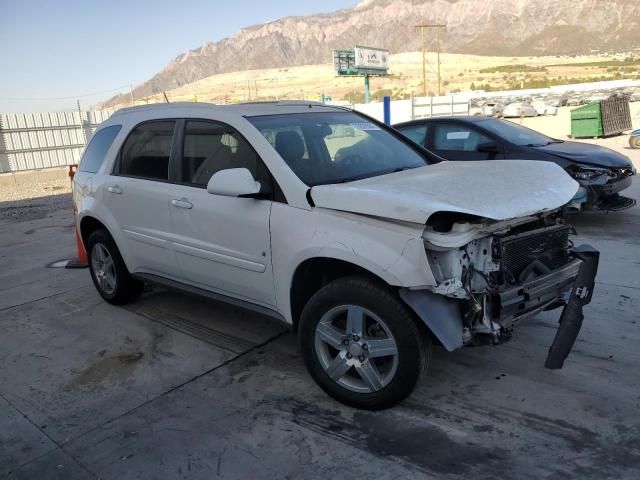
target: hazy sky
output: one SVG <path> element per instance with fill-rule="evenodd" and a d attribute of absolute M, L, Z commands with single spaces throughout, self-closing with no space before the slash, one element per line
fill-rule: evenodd
<path fill-rule="evenodd" d="M 75 108 L 77 97 L 84 107 L 128 89 L 129 84 L 138 84 L 148 79 L 178 54 L 197 47 L 207 41 L 214 41 L 235 34 L 240 28 L 277 19 L 284 16 L 328 12 L 357 4 L 358 0 L 325 0 L 321 2 L 310 0 L 208 0 L 129 0 L 0 0 L 0 112 L 47 111 Z"/>

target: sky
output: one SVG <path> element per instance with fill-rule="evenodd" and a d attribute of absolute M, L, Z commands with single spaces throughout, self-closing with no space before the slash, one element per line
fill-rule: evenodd
<path fill-rule="evenodd" d="M 287 0 L 155 0 L 0 0 L 0 113 L 66 110 L 75 109 L 78 99 L 83 108 L 122 92 L 128 92 L 130 84 L 137 85 L 150 78 L 177 55 L 204 43 L 231 36 L 241 28 L 274 20 L 285 16 L 329 12 L 357 4 L 358 0 L 301 0 L 297 1 Z"/>

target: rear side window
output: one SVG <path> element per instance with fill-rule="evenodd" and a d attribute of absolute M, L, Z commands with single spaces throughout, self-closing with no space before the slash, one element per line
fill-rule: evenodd
<path fill-rule="evenodd" d="M 122 148 L 118 174 L 124 176 L 129 176 L 159 181 L 169 181 L 169 163 L 175 126 L 175 121 L 156 121 L 142 124 L 136 127 L 129 135 Z"/>
<path fill-rule="evenodd" d="M 97 131 L 93 136 L 85 150 L 79 168 L 80 171 L 91 173 L 96 173 L 99 169 L 104 161 L 107 152 L 111 146 L 115 138 L 121 129 L 121 125 L 113 125 Z"/>

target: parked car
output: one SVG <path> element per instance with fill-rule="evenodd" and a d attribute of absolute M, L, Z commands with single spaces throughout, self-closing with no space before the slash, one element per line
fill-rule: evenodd
<path fill-rule="evenodd" d="M 587 104 L 589 102 L 585 96 L 581 95 L 575 95 L 570 97 L 567 101 L 566 105 L 569 106 L 579 106 Z"/>
<path fill-rule="evenodd" d="M 310 374 L 327 393 L 350 405 L 373 410 L 392 406 L 410 394 L 427 362 L 433 339 L 449 350 L 480 343 L 497 344 L 509 338 L 516 323 L 544 309 L 558 307 L 567 292 L 585 293 L 565 308 L 577 315 L 578 304 L 589 303 L 595 273 L 585 274 L 587 264 L 593 266 L 594 252 L 571 248 L 570 229 L 559 217 L 561 207 L 574 196 L 579 185 L 554 163 L 522 161 L 446 163 L 403 137 L 397 131 L 356 112 L 311 102 L 271 102 L 263 104 L 217 106 L 200 103 L 150 105 L 119 110 L 98 128 L 85 151 L 73 182 L 73 198 L 81 240 L 88 251 L 90 275 L 98 292 L 108 303 L 123 304 L 137 299 L 147 282 L 222 300 L 280 320 L 298 332 L 300 350 Z M 564 320 L 559 329 L 580 324 Z M 573 342 L 557 341 L 570 349 Z M 564 353 L 548 356 L 562 360 Z"/>
<path fill-rule="evenodd" d="M 636 170 L 629 158 L 610 149 L 592 144 L 554 139 L 510 121 L 490 118 L 461 116 L 418 120 L 395 125 L 400 132 L 437 155 L 450 160 L 477 160 L 512 159 L 541 160 L 558 164 L 580 184 L 580 189 L 568 207 L 572 210 L 621 210 L 634 206 L 636 201 L 618 194 L 630 186 Z"/>
<path fill-rule="evenodd" d="M 557 108 L 554 106 L 548 104 L 543 101 L 534 101 L 530 104 L 536 111 L 537 115 L 557 115 Z"/>
<path fill-rule="evenodd" d="M 500 116 L 504 107 L 501 103 L 493 102 L 486 102 L 482 107 L 482 115 L 487 116 Z"/>
<path fill-rule="evenodd" d="M 508 104 L 501 112 L 501 116 L 507 118 L 534 117 L 538 115 L 537 109 L 531 105 L 526 103 L 517 102 Z"/>
<path fill-rule="evenodd" d="M 629 144 L 631 148 L 636 149 L 640 149 L 640 129 L 636 130 L 635 130 L 630 133 Z"/>

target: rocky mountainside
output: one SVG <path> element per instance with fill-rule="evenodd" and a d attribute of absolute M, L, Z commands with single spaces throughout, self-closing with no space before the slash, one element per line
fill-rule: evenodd
<path fill-rule="evenodd" d="M 447 24 L 447 29 L 442 36 L 443 51 L 489 55 L 539 55 L 585 53 L 592 50 L 611 51 L 640 46 L 640 2 L 632 0 L 365 0 L 355 6 L 331 13 L 300 17 L 286 17 L 273 22 L 245 28 L 232 37 L 209 43 L 178 56 L 150 80 L 133 89 L 136 98 L 174 88 L 214 74 L 235 71 L 331 62 L 331 49 L 349 48 L 357 44 L 387 48 L 393 53 L 420 50 L 420 34 L 414 25 L 420 22 Z M 120 96 L 107 101 L 106 106 L 122 103 L 124 99 Z"/>

